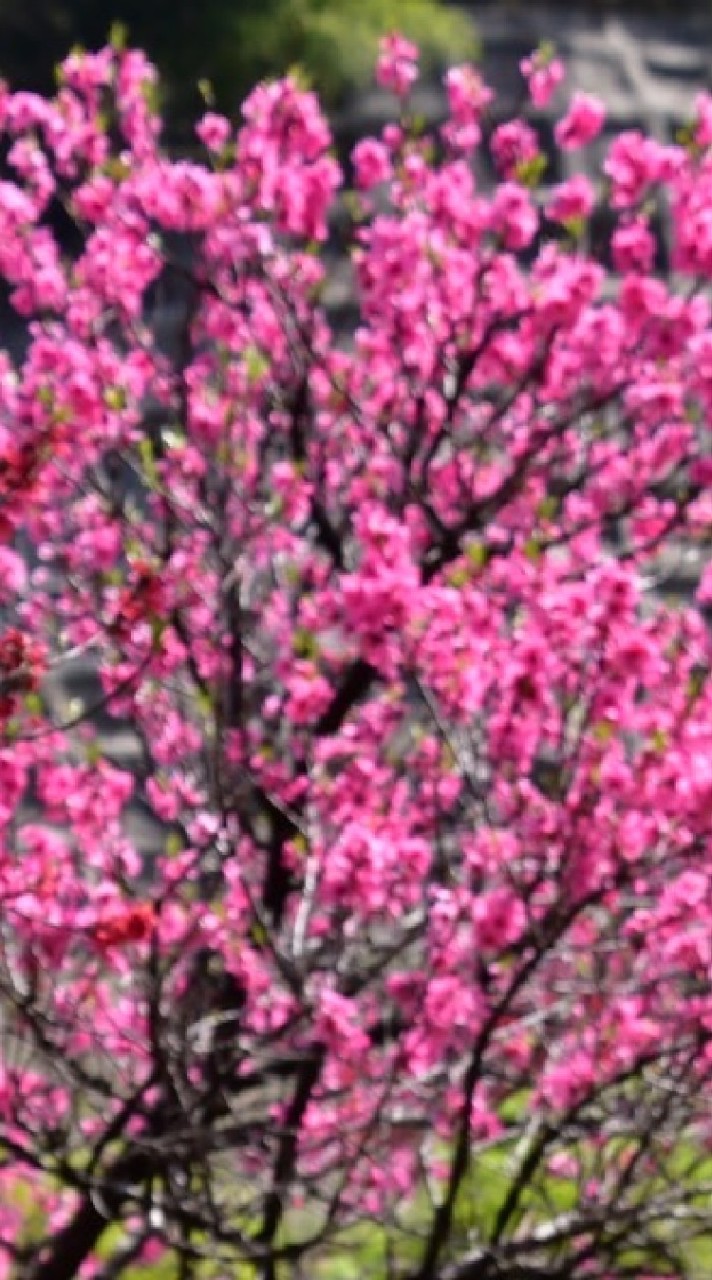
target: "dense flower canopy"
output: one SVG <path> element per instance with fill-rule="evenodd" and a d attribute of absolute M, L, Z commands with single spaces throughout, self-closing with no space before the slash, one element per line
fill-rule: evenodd
<path fill-rule="evenodd" d="M 492 95 L 472 67 L 447 74 L 448 122 L 424 137 L 408 121 L 417 50 L 397 36 L 384 43 L 377 75 L 395 93 L 401 120 L 355 147 L 351 268 L 360 317 L 352 334 L 335 334 L 328 315 L 329 230 L 343 181 L 318 101 L 288 80 L 255 88 L 238 127 L 211 112 L 197 126 L 205 161 L 166 158 L 152 104 L 153 70 L 140 53 L 113 49 L 69 58 L 55 99 L 3 92 L 0 116 L 9 172 L 0 185 L 0 270 L 29 332 L 23 357 L 0 363 L 0 1008 L 0 1274 L 42 1280 L 126 1274 L 130 1265 L 175 1255 L 203 1275 L 317 1274 L 331 1249 L 360 1248 L 354 1225 L 378 1222 L 376 1270 L 419 1280 L 684 1274 L 686 1237 L 705 1233 L 712 1064 L 712 653 L 702 610 L 712 596 L 712 568 L 703 573 L 696 602 L 662 601 L 656 589 L 680 545 L 708 547 L 712 533 L 712 99 L 702 96 L 685 140 L 672 147 L 630 131 L 615 138 L 604 162 L 605 195 L 616 216 L 612 275 L 586 252 L 586 223 L 600 194 L 581 176 L 544 191 L 539 140 L 531 119 L 491 123 Z M 50 678 L 81 654 L 96 663 L 98 698 L 57 721 L 43 692 Z M 129 841 L 122 815 L 136 793 L 165 828 L 164 855 L 147 861 Z M 577 95 L 556 128 L 561 148 L 587 146 L 604 124 L 602 104 Z M 97 713 L 132 723 L 143 761 L 134 774 L 101 752 Z M 560 90 L 561 64 L 541 50 L 523 66 L 535 105 Z M 664 199 L 672 211 L 674 281 L 655 276 L 655 211 Z M 492 192 L 478 188 L 472 162 L 487 135 L 500 180 Z M 167 287 L 181 303 L 175 332 L 162 336 L 157 302 Z M 82 244 L 70 251 L 55 230 L 60 205 L 72 217 Z"/>

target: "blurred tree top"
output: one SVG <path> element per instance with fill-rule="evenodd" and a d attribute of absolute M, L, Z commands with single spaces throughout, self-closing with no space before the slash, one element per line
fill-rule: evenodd
<path fill-rule="evenodd" d="M 206 79 L 214 88 L 216 107 L 231 113 L 257 80 L 299 66 L 328 104 L 334 105 L 370 82 L 379 36 L 395 28 L 421 45 L 426 66 L 471 58 L 477 51 L 472 21 L 457 10 L 435 0 L 198 0 L 54 0 L 0 0 L 0 72 L 15 88 L 51 89 L 55 65 L 75 46 L 97 47 L 103 44 L 113 23 L 125 25 L 130 43 L 145 49 L 160 68 L 173 127 L 194 117 L 201 104 L 197 83 Z"/>

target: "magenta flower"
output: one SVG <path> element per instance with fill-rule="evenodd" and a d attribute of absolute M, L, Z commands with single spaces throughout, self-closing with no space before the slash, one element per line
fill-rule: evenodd
<path fill-rule="evenodd" d="M 417 63 L 418 57 L 417 47 L 400 35 L 392 34 L 383 38 L 380 43 L 380 51 L 376 71 L 376 77 L 379 84 L 401 98 L 406 96 L 417 79 L 418 71 Z"/>
<path fill-rule="evenodd" d="M 558 58 L 544 54 L 540 49 L 520 63 L 520 69 L 527 82 L 530 97 L 534 106 L 538 108 L 546 107 L 565 77 L 565 69 L 563 64 Z"/>
<path fill-rule="evenodd" d="M 587 94 L 575 93 L 566 116 L 559 121 L 555 127 L 555 139 L 562 150 L 574 150 L 586 145 L 595 139 L 602 129 L 606 113 L 604 105 L 599 99 Z"/>

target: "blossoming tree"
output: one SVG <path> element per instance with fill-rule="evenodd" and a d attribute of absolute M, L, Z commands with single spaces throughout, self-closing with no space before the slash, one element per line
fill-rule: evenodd
<path fill-rule="evenodd" d="M 705 570 L 696 601 L 663 603 L 653 587 L 680 543 L 708 546 L 712 532 L 712 309 L 712 99 L 702 96 L 683 142 L 669 147 L 630 131 L 613 140 L 603 167 L 614 216 L 611 275 L 586 253 L 586 227 L 597 193 L 582 176 L 541 194 L 539 142 L 531 121 L 501 122 L 487 142 L 501 178 L 492 193 L 477 190 L 473 169 L 492 97 L 472 68 L 448 73 L 449 121 L 430 138 L 407 124 L 416 50 L 396 37 L 385 43 L 377 74 L 394 93 L 400 119 L 353 152 L 353 271 L 360 323 L 339 341 L 324 310 L 329 220 L 342 179 L 316 99 L 287 81 L 256 88 L 237 127 L 210 113 L 197 126 L 204 162 L 166 159 L 151 105 L 152 69 L 138 52 L 110 49 L 66 61 L 55 99 L 3 92 L 0 113 L 8 171 L 0 186 L 0 269 L 29 334 L 22 359 L 0 363 L 0 1011 L 0 1275 L 15 1278 L 386 1276 L 421 1280 L 692 1275 L 712 1193 L 712 654 L 702 614 L 712 583 Z M 80 652 L 94 661 L 102 694 L 61 722 L 51 713 L 46 681 Z M 104 756 L 94 726 L 98 711 L 132 722 L 143 762 L 134 775 Z M 165 828 L 164 854 L 147 861 L 130 845 L 122 816 L 135 792 Z M 586 146 L 604 123 L 600 103 L 579 95 L 556 127 L 561 148 Z M 168 281 L 184 301 L 179 333 L 165 343 L 151 315 L 157 288 Z M 654 210 L 669 205 L 676 286 L 655 276 Z M 561 66 L 541 52 L 522 67 L 537 105 L 558 87 Z M 61 206 L 81 235 L 70 253 L 55 232 Z"/>

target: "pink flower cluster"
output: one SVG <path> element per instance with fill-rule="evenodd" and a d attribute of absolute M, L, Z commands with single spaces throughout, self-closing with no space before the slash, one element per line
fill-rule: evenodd
<path fill-rule="evenodd" d="M 414 44 L 398 34 L 393 34 L 384 38 L 381 44 L 381 50 L 376 69 L 376 77 L 379 84 L 390 90 L 399 98 L 405 98 L 418 77 L 417 63 L 418 59 L 418 50 Z"/>
<path fill-rule="evenodd" d="M 500 123 L 487 144 L 501 178 L 488 192 L 473 177 L 493 95 L 473 67 L 447 73 L 448 121 L 434 138 L 412 128 L 404 105 L 417 76 L 417 49 L 397 35 L 384 40 L 377 77 L 400 100 L 401 120 L 354 147 L 350 279 L 357 320 L 344 334 L 330 310 L 333 258 L 328 240 L 343 183 L 319 100 L 290 79 L 256 87 L 237 125 L 211 111 L 196 126 L 203 158 L 173 159 L 161 149 L 153 70 L 141 54 L 116 48 L 68 59 L 55 97 L 1 93 L 0 123 L 8 164 L 0 189 L 0 273 L 28 330 L 25 351 L 0 357 L 0 989 L 0 1270 L 38 1262 L 45 1280 L 88 1217 L 117 1219 L 81 1256 L 82 1274 L 102 1273 L 129 1255 L 173 1265 L 180 1249 L 218 1247 L 229 1273 L 310 1262 L 289 1234 L 319 1208 L 336 1240 L 376 1214 L 397 1273 L 416 1274 L 400 1250 L 411 1206 L 437 1206 L 421 1276 L 460 1275 L 437 1226 L 468 1189 L 468 1169 L 497 1171 L 498 1212 L 473 1213 L 465 1269 L 539 1268 L 585 1280 L 593 1239 L 612 1251 L 611 1276 L 637 1265 L 600 1226 L 630 1212 L 630 1238 L 697 1202 L 680 1164 L 712 1143 L 712 644 L 701 610 L 712 599 L 712 569 L 703 568 L 695 601 L 660 596 L 683 555 L 707 559 L 712 533 L 712 109 L 701 96 L 690 132 L 670 147 L 630 130 L 612 140 L 601 168 L 613 221 L 610 272 L 586 248 L 599 187 L 580 175 L 542 192 L 537 136 L 530 117 Z M 562 150 L 586 146 L 604 129 L 603 104 L 578 93 L 555 129 Z M 552 50 L 540 50 L 521 65 L 535 108 L 550 100 L 564 73 Z M 84 236 L 71 262 L 52 227 L 51 204 L 61 193 Z M 674 280 L 656 274 L 663 209 L 671 210 Z M 148 860 L 136 846 L 147 822 L 159 850 Z M 164 289 L 179 300 L 168 315 L 156 306 Z"/>
<path fill-rule="evenodd" d="M 576 92 L 572 100 L 567 115 L 558 122 L 555 128 L 555 140 L 562 150 L 574 150 L 587 145 L 600 134 L 605 118 L 605 107 L 600 100 L 591 95 Z"/>
<path fill-rule="evenodd" d="M 554 50 L 541 46 L 535 53 L 521 61 L 520 68 L 526 80 L 533 105 L 538 108 L 546 107 L 565 77 L 565 69 L 563 63 L 555 55 Z"/>

